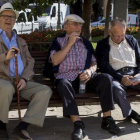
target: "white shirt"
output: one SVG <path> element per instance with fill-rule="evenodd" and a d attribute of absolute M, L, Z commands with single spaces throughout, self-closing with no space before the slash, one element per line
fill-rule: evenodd
<path fill-rule="evenodd" d="M 109 63 L 112 67 L 114 70 L 118 70 L 124 67 L 137 67 L 136 62 L 135 54 L 135 50 L 132 49 L 126 40 L 125 38 L 120 44 L 117 44 L 110 39 L 112 38 L 109 38 L 110 51 L 109 54 Z"/>

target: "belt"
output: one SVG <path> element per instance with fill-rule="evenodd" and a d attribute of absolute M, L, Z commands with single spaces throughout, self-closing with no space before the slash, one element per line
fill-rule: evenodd
<path fill-rule="evenodd" d="M 128 72 L 132 70 L 135 71 L 136 68 L 134 67 L 124 67 L 118 70 L 115 71 L 117 72 Z"/>

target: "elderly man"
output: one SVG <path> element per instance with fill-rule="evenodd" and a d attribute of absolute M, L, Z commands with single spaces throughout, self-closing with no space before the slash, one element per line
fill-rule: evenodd
<path fill-rule="evenodd" d="M 65 17 L 65 26 L 66 34 L 60 36 L 55 39 L 54 40 L 51 47 L 50 52 L 50 60 L 49 58 L 46 64 L 46 71 L 48 71 L 47 68 L 47 63 L 48 63 L 49 66 L 49 62 L 53 64 L 53 70 L 55 79 L 55 83 L 58 91 L 62 99 L 63 103 L 63 112 L 64 116 L 69 117 L 70 117 L 72 121 L 74 124 L 74 130 L 72 134 L 72 140 L 81 140 L 84 138 L 85 134 L 85 126 L 81 119 L 80 119 L 77 105 L 74 98 L 75 92 L 79 87 L 79 80 L 85 81 L 87 89 L 91 90 L 92 91 L 96 90 L 98 93 L 101 100 L 101 105 L 103 113 L 103 119 L 101 127 L 104 129 L 109 131 L 109 132 L 117 135 L 121 133 L 121 131 L 115 123 L 112 117 L 111 116 L 111 110 L 115 109 L 114 108 L 114 105 L 112 99 L 112 77 L 107 74 L 98 74 L 94 71 L 96 71 L 96 60 L 94 56 L 94 51 L 92 46 L 90 42 L 86 39 L 80 35 L 81 33 L 82 26 L 84 22 L 83 19 L 76 15 L 72 14 Z M 84 70 L 84 73 L 81 73 L 82 70 Z"/>
<path fill-rule="evenodd" d="M 22 120 L 16 128 L 14 129 L 13 134 L 17 139 L 28 140 L 32 139 L 28 135 L 27 131 L 27 127 L 31 124 L 36 125 L 41 127 L 43 126 L 44 118 L 50 97 L 51 97 L 52 93 L 51 89 L 47 86 L 37 83 L 30 81 L 32 78 L 34 74 L 33 69 L 34 64 L 34 60 L 31 56 L 28 50 L 28 47 L 24 40 L 16 35 L 16 33 L 12 31 L 12 29 L 15 23 L 16 19 L 19 15 L 18 11 L 15 11 L 10 3 L 6 3 L 1 7 L 0 12 L 0 139 L 4 140 L 8 140 L 8 135 L 6 127 L 6 123 L 8 123 L 8 113 L 10 104 L 15 93 L 15 64 L 14 53 L 16 49 L 18 53 L 18 66 L 19 82 L 17 86 L 17 87 L 20 91 L 20 96 L 28 100 L 30 100 L 30 103 L 26 112 Z"/>
<path fill-rule="evenodd" d="M 137 41 L 134 37 L 129 35 L 125 35 L 126 31 L 126 24 L 124 20 L 120 19 L 114 19 L 110 24 L 109 31 L 108 29 L 109 36 L 98 42 L 96 50 L 97 60 L 98 65 L 101 71 L 102 72 L 110 74 L 114 79 L 113 85 L 114 87 L 114 96 L 114 100 L 120 107 L 122 111 L 124 117 L 130 118 L 129 119 L 129 120 L 134 119 L 139 125 L 140 123 L 140 115 L 133 110 L 132 109 L 130 105 L 130 104 L 126 98 L 126 94 L 125 89 L 129 88 L 136 89 L 140 90 L 140 82 L 138 79 L 139 74 L 140 70 L 140 49 Z"/>

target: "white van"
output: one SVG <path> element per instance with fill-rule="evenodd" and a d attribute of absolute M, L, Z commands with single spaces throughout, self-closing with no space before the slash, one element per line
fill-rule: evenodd
<path fill-rule="evenodd" d="M 58 3 L 53 3 L 53 5 L 52 5 L 46 9 L 43 13 L 41 17 L 38 17 L 38 22 L 41 24 L 45 24 L 45 29 L 51 29 L 49 28 L 56 29 L 57 29 L 58 15 Z M 61 3 L 60 4 L 60 18 L 61 26 L 63 29 L 64 22 L 64 18 L 68 15 L 70 14 L 70 10 L 68 5 Z"/>
<path fill-rule="evenodd" d="M 139 25 L 138 20 L 138 15 L 134 14 L 128 14 L 127 17 L 127 25 L 128 27 L 132 26 L 130 27 L 134 26 L 138 26 Z"/>
<path fill-rule="evenodd" d="M 39 30 L 39 23 L 36 21 L 34 21 L 34 16 L 32 15 L 30 15 L 31 9 L 25 9 L 26 12 L 22 11 L 19 12 L 19 16 L 17 20 L 16 21 L 15 26 L 14 24 L 13 30 L 18 34 L 26 34 L 26 33 L 28 34 L 36 30 Z"/>

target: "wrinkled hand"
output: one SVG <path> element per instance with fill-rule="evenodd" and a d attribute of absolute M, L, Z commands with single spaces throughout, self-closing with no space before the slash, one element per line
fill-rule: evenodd
<path fill-rule="evenodd" d="M 134 77 L 133 76 L 125 75 L 124 75 L 121 80 L 122 84 L 126 86 L 131 86 L 132 84 L 133 83 L 129 80 Z"/>
<path fill-rule="evenodd" d="M 11 47 L 6 56 L 7 61 L 8 60 L 12 59 L 15 55 L 15 50 L 17 50 L 17 54 L 21 53 L 20 52 L 19 49 L 15 47 Z"/>
<path fill-rule="evenodd" d="M 23 89 L 26 85 L 26 83 L 24 79 L 20 79 L 20 80 L 17 86 L 18 90 L 19 90 Z"/>
<path fill-rule="evenodd" d="M 79 34 L 75 32 L 74 32 L 70 34 L 69 37 L 68 44 L 69 44 L 73 45 L 78 37 L 78 39 L 80 39 Z"/>
<path fill-rule="evenodd" d="M 82 82 L 83 80 L 85 84 L 86 83 L 90 80 L 92 74 L 90 69 L 88 69 L 83 72 L 85 73 L 79 72 L 80 76 L 79 77 Z"/>

